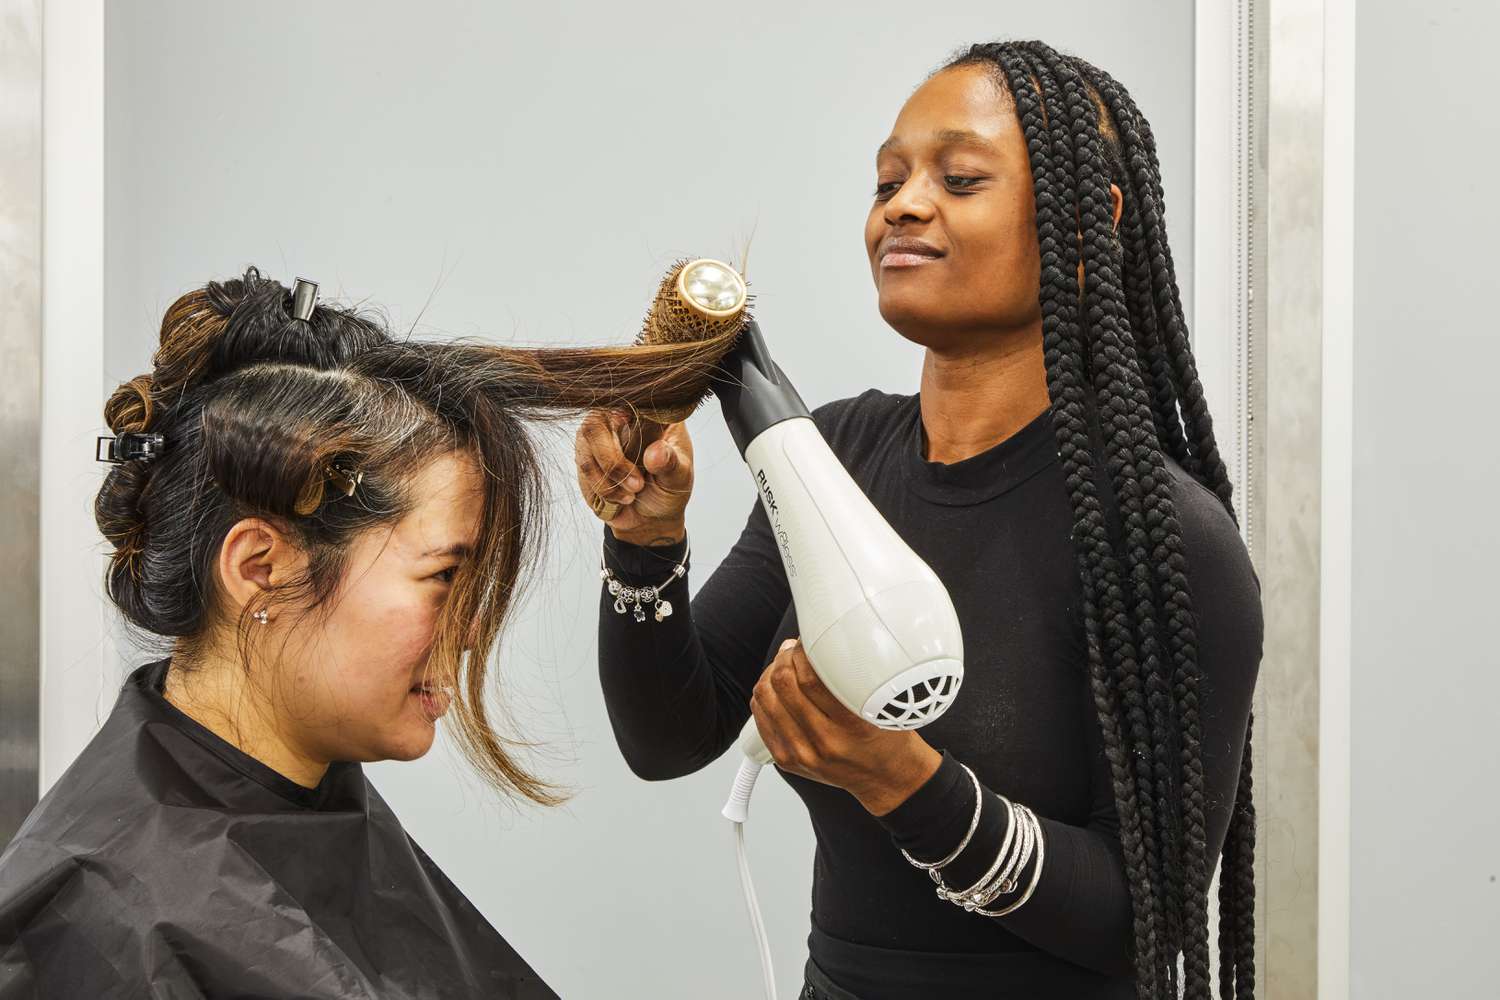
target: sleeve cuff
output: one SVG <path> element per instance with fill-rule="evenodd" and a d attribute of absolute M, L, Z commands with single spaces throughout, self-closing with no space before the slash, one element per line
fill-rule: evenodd
<path fill-rule="evenodd" d="M 682 561 L 687 552 L 687 536 L 675 544 L 660 546 L 643 546 L 621 540 L 615 537 L 608 525 L 603 525 L 603 539 L 605 563 L 614 575 L 629 585 L 653 585 L 661 582 L 663 577 Z"/>
<path fill-rule="evenodd" d="M 975 798 L 973 785 L 963 767 L 948 751 L 943 751 L 941 765 L 928 780 L 902 804 L 877 819 L 899 846 L 922 860 L 937 860 L 959 843 L 973 817 Z"/>

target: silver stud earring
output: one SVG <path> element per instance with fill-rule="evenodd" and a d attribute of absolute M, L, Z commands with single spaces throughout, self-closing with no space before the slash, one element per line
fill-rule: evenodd
<path fill-rule="evenodd" d="M 262 625 L 267 624 L 268 620 L 268 610 L 262 609 L 252 613 L 252 618 Z"/>

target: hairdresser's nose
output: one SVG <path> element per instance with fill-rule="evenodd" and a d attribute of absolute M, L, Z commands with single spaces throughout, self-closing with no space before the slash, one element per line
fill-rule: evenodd
<path fill-rule="evenodd" d="M 933 218 L 935 207 L 926 178 L 918 174 L 906 180 L 886 202 L 883 215 L 887 224 L 894 227 L 906 224 L 928 222 Z"/>

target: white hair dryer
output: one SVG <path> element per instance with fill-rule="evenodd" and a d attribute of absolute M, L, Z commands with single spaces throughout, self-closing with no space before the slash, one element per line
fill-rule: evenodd
<path fill-rule="evenodd" d="M 778 544 L 807 657 L 827 689 L 849 709 L 879 727 L 896 730 L 915 729 L 940 716 L 955 699 L 963 678 L 962 636 L 956 612 L 943 583 L 879 514 L 830 449 L 793 386 L 770 357 L 756 322 L 749 321 L 736 346 L 720 364 L 726 376 L 714 385 L 726 422 L 750 472 Z M 745 758 L 723 815 L 744 823 L 756 775 L 772 759 L 751 718 L 739 739 Z"/>

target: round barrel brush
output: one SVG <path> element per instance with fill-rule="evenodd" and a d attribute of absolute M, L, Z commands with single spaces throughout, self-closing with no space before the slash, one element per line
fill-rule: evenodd
<path fill-rule="evenodd" d="M 712 372 L 735 344 L 749 317 L 749 295 L 745 280 L 733 266 L 710 258 L 677 261 L 662 279 L 634 344 L 643 350 L 655 345 L 701 344 L 701 352 L 682 360 L 682 365 L 701 366 L 706 373 Z M 622 449 L 628 460 L 640 466 L 644 450 L 660 437 L 666 425 L 684 420 L 713 392 L 711 387 L 698 399 L 685 404 L 637 407 L 622 437 Z"/>

